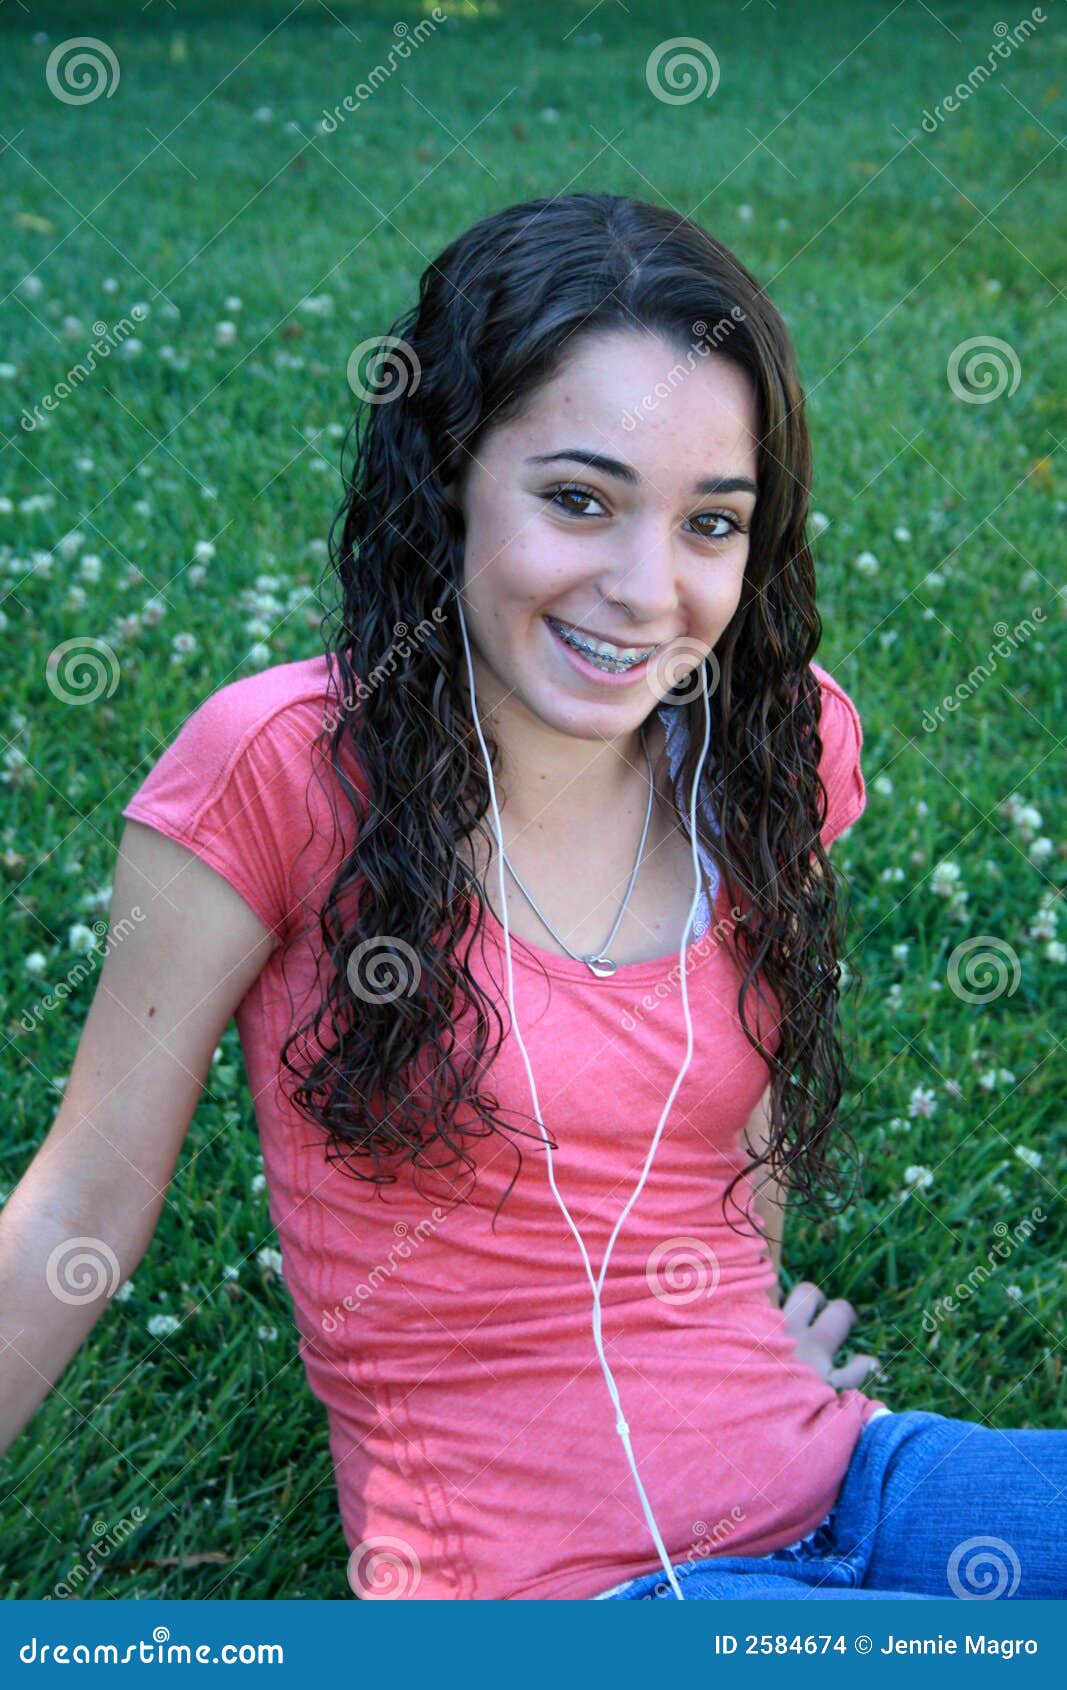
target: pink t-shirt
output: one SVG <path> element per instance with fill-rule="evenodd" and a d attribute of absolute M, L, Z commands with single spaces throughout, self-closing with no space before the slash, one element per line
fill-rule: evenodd
<path fill-rule="evenodd" d="M 310 1386 L 325 1405 L 352 1585 L 366 1599 L 585 1599 L 659 1566 L 593 1340 L 591 1290 L 576 1241 L 555 1200 L 518 1043 L 507 1036 L 491 1073 L 491 1091 L 523 1136 L 467 1138 L 478 1179 L 400 1169 L 398 1182 L 378 1192 L 324 1160 L 322 1132 L 293 1108 L 278 1086 L 281 1044 L 291 1027 L 290 991 L 302 1022 L 314 1000 L 315 949 L 305 927 L 341 858 L 329 800 L 312 774 L 310 747 L 322 724 L 328 667 L 325 655 L 275 666 L 221 687 L 192 714 L 122 812 L 180 841 L 224 876 L 287 947 L 279 945 L 235 1012 L 259 1128 L 270 1203 Z M 615 1242 L 602 1294 L 603 1338 L 649 1503 L 673 1561 L 710 1554 L 760 1555 L 808 1534 L 831 1509 L 864 1422 L 884 1404 L 856 1389 L 836 1391 L 800 1360 L 768 1293 L 775 1276 L 761 1233 L 726 1228 L 719 1203 L 724 1182 L 748 1160 L 739 1137 L 766 1084 L 766 1068 L 742 1033 L 736 1007 L 739 974 L 715 925 L 690 948 L 687 979 L 695 1046 L 643 1189 Z M 677 952 L 593 979 L 584 965 L 512 939 L 516 1009 L 554 1151 L 555 1182 L 582 1234 L 596 1276 L 614 1223 L 633 1191 L 686 1046 Z M 830 799 L 824 844 L 855 821 L 865 806 L 859 717 L 849 697 L 816 665 L 822 696 L 823 775 Z M 503 930 L 489 911 L 485 939 L 469 959 L 508 1021 Z M 337 812 L 351 829 L 355 820 L 343 798 Z M 729 919 L 720 886 L 715 916 Z"/>

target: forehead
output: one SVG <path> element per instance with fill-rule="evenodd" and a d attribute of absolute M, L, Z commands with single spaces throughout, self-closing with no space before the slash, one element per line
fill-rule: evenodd
<path fill-rule="evenodd" d="M 612 455 L 634 465 L 642 476 L 645 463 L 659 481 L 668 470 L 688 479 L 690 471 L 755 474 L 757 448 L 755 391 L 748 373 L 723 355 L 641 331 L 620 330 L 586 335 L 576 342 L 553 375 L 531 397 L 523 414 L 499 431 L 499 446 L 509 452 L 552 450 L 576 444 Z"/>

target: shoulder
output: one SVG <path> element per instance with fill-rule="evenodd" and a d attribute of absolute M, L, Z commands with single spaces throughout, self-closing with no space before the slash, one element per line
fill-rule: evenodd
<path fill-rule="evenodd" d="M 820 665 L 813 663 L 809 666 L 819 684 L 821 708 L 818 730 L 822 748 L 818 770 L 827 791 L 827 812 L 821 835 L 824 847 L 858 819 L 867 805 L 866 791 L 861 765 L 863 734 L 860 714 L 853 700 L 837 680 Z"/>

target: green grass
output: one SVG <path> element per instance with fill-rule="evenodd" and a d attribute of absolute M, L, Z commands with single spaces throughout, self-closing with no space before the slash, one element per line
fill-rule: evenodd
<path fill-rule="evenodd" d="M 406 306 L 426 261 L 476 218 L 516 200 L 584 187 L 635 194 L 695 215 L 768 285 L 797 343 L 815 443 L 824 662 L 861 708 L 870 809 L 834 853 L 852 883 L 847 1028 L 854 1078 L 844 1112 L 866 1160 L 863 1197 L 833 1223 L 789 1217 L 785 1283 L 809 1277 L 861 1310 L 852 1346 L 881 1356 L 886 1401 L 1004 1425 L 1064 1425 L 1064 967 L 1028 929 L 1043 893 L 1062 888 L 1067 855 L 1062 742 L 1065 643 L 1062 298 L 1067 242 L 1054 134 L 1063 124 L 1066 34 L 1055 16 L 931 135 L 919 122 L 991 50 L 998 9 L 871 6 L 703 8 L 699 26 L 722 66 L 715 98 L 672 107 L 650 97 L 643 66 L 658 41 L 697 29 L 690 7 L 466 5 L 331 136 L 314 126 L 388 51 L 399 12 L 391 5 L 65 5 L 0 12 L 4 153 L 4 442 L 0 536 L 7 642 L 4 984 L 9 1079 L 0 1187 L 13 1188 L 51 1121 L 91 997 L 92 974 L 29 1035 L 19 1016 L 78 963 L 68 932 L 105 912 L 122 805 L 186 715 L 212 690 L 253 667 L 247 595 L 261 575 L 277 578 L 267 660 L 281 663 L 319 649 L 312 590 L 340 484 L 332 425 L 348 423 L 347 353 Z M 348 1594 L 323 1411 L 305 1386 L 285 1286 L 255 1259 L 274 1240 L 259 1172 L 254 1118 L 232 1026 L 195 1119 L 149 1256 L 4 1460 L 0 1595 L 51 1594 L 105 1528 L 143 1508 L 145 1520 L 78 1593 L 98 1597 L 343 1597 Z M 48 653 L 74 635 L 106 636 L 156 595 L 165 615 L 119 644 L 122 682 L 106 704 L 65 709 L 44 684 Z M 113 98 L 69 107 L 48 93 L 44 66 L 52 45 L 83 33 L 106 39 L 122 69 Z M 87 349 L 96 320 L 109 322 L 147 301 L 139 357 L 111 357 L 32 434 L 18 421 Z M 960 402 L 945 377 L 953 347 L 992 334 L 1019 356 L 1018 389 L 987 405 Z M 948 986 L 952 950 L 977 934 L 1011 946 L 1021 963 L 1018 990 L 978 1006 Z M 921 722 L 989 653 L 999 620 L 1013 627 L 1039 606 L 1045 621 L 931 734 Z M 922 1321 L 1039 1204 L 1044 1218 L 973 1295 L 927 1329 Z M 1014 790 L 1039 809 L 1051 853 L 1039 862 L 998 806 Z M 958 918 L 930 884 L 943 860 L 956 862 L 969 897 Z M 171 1339 L 148 1335 L 150 1315 L 199 1310 Z M 188 572 L 197 540 L 216 546 L 200 584 Z M 915 1087 L 934 1093 L 933 1115 L 908 1117 Z M 933 1181 L 902 1198 L 909 1166 L 930 1169 Z M 74 529 L 86 540 L 69 562 L 55 548 Z M 85 553 L 103 560 L 97 582 L 78 575 Z M 326 293 L 333 313 L 309 314 L 299 302 Z M 236 323 L 235 344 L 215 344 L 220 319 Z M 196 649 L 174 661 L 176 634 L 195 635 Z M 1013 1076 L 989 1092 L 978 1081 L 990 1069 Z"/>

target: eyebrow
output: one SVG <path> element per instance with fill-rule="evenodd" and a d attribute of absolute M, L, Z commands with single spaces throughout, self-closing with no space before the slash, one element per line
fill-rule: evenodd
<path fill-rule="evenodd" d="M 525 460 L 529 463 L 548 463 L 563 459 L 579 462 L 631 485 L 638 485 L 641 479 L 637 471 L 631 466 L 619 460 L 581 448 L 569 448 L 552 453 L 532 456 Z M 699 494 L 746 492 L 758 495 L 758 487 L 750 478 L 743 476 L 715 476 L 701 479 L 694 484 L 692 491 Z"/>

